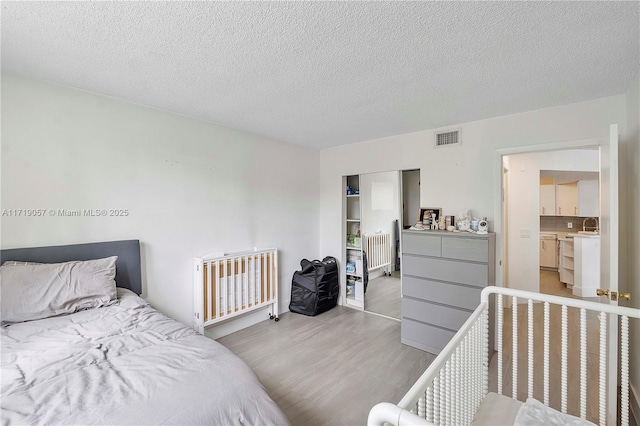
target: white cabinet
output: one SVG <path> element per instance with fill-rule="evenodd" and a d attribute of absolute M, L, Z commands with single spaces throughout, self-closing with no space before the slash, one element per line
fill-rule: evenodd
<path fill-rule="evenodd" d="M 361 227 L 361 210 L 359 188 L 359 176 L 355 175 L 346 177 L 344 206 L 345 206 L 345 263 L 345 286 L 344 299 L 346 305 L 359 309 L 364 309 L 363 257 Z"/>
<path fill-rule="evenodd" d="M 574 261 L 575 265 L 574 270 L 574 285 L 572 289 L 573 294 L 580 297 L 597 297 L 596 292 L 599 286 L 600 278 L 600 236 L 580 235 L 574 236 Z"/>
<path fill-rule="evenodd" d="M 540 267 L 547 268 L 557 268 L 558 253 L 557 250 L 557 240 L 555 236 L 541 234 L 540 239 Z"/>
<path fill-rule="evenodd" d="M 540 216 L 564 216 L 599 217 L 599 184 L 598 180 L 593 180 L 582 180 L 571 183 L 540 185 Z"/>
<path fill-rule="evenodd" d="M 556 215 L 561 216 L 578 216 L 578 186 L 576 181 L 572 183 L 560 184 L 556 184 Z"/>
<path fill-rule="evenodd" d="M 551 216 L 555 215 L 556 207 L 556 189 L 554 184 L 550 184 L 548 185 L 540 185 L 540 215 L 545 216 Z"/>
<path fill-rule="evenodd" d="M 584 217 L 599 217 L 599 184 L 598 180 L 580 180 L 578 183 L 578 215 Z"/>

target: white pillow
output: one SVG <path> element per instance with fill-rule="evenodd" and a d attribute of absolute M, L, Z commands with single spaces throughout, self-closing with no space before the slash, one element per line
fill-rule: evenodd
<path fill-rule="evenodd" d="M 53 264 L 4 265 L 0 267 L 1 305 L 1 322 L 19 322 L 39 319 L 107 305 L 117 300 L 115 277 L 117 255 L 108 258 L 84 261 L 75 261 Z"/>

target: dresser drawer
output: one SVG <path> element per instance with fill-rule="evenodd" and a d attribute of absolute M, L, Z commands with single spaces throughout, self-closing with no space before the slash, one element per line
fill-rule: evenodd
<path fill-rule="evenodd" d="M 409 298 L 403 298 L 401 308 L 402 317 L 434 325 L 454 331 L 460 328 L 471 314 L 471 311 L 430 303 L 420 300 Z"/>
<path fill-rule="evenodd" d="M 403 255 L 402 266 L 405 276 L 409 275 L 419 277 L 440 281 L 444 281 L 470 285 L 478 287 L 485 287 L 488 283 L 488 264 L 469 263 L 451 260 L 429 258 L 410 255 Z"/>
<path fill-rule="evenodd" d="M 453 238 L 444 238 L 442 241 L 442 257 L 456 259 L 483 262 L 489 262 L 489 242 L 487 239 L 457 238 L 451 237 Z"/>
<path fill-rule="evenodd" d="M 428 235 L 423 235 L 408 233 L 403 233 L 403 254 L 413 254 L 438 257 L 441 256 L 441 247 L 442 239 L 440 236 Z"/>
<path fill-rule="evenodd" d="M 402 286 L 403 298 L 405 296 L 428 300 L 449 305 L 463 308 L 473 310 L 480 304 L 481 296 L 481 287 L 469 287 L 408 276 L 402 278 Z"/>
<path fill-rule="evenodd" d="M 404 318 L 403 317 L 401 327 L 401 343 L 438 355 L 455 334 L 455 332 L 433 326 Z"/>

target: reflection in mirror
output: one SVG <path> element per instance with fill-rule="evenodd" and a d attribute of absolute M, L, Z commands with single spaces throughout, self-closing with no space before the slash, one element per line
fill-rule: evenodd
<path fill-rule="evenodd" d="M 402 226 L 411 226 L 414 214 L 409 213 L 413 205 L 419 206 L 419 170 L 374 173 L 360 175 L 360 190 L 362 213 L 363 248 L 367 254 L 368 278 L 365 287 L 365 311 L 400 320 L 401 289 L 400 272 L 400 238 Z M 409 217 L 410 223 L 405 223 L 407 214 Z"/>

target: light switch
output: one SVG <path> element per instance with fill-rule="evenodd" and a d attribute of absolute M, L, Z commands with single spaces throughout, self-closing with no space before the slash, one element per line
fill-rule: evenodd
<path fill-rule="evenodd" d="M 521 231 L 520 238 L 531 238 L 531 230 L 524 229 L 522 230 Z"/>

